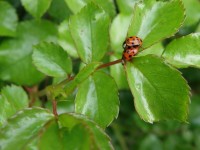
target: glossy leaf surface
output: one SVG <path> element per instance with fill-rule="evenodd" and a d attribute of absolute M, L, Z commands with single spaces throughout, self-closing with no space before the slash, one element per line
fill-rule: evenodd
<path fill-rule="evenodd" d="M 92 1 L 103 8 L 111 17 L 115 17 L 114 16 L 116 12 L 115 13 L 115 8 L 113 0 L 76 0 L 78 1 L 72 0 L 65 0 L 69 7 L 72 11 L 72 12 L 76 14 L 77 13 L 85 6 Z"/>
<path fill-rule="evenodd" d="M 50 42 L 52 41 L 56 41 L 57 30 L 55 25 L 49 22 L 44 20 L 40 20 L 40 22 L 34 21 L 29 21 L 21 22 L 18 27 L 17 32 L 18 36 L 16 38 L 8 40 L 3 41 L 1 45 L 0 46 L 0 78 L 1 80 L 13 82 L 22 85 L 32 85 L 36 83 L 41 80 L 44 76 L 39 72 L 37 71 L 32 62 L 32 46 L 42 41 L 46 41 Z"/>
<path fill-rule="evenodd" d="M 163 57 L 171 64 L 179 68 L 183 68 L 191 66 L 200 68 L 200 33 L 194 33 L 181 38 L 175 40 L 170 43 L 166 48 L 163 54 Z"/>
<path fill-rule="evenodd" d="M 144 50 L 140 51 L 137 55 L 138 56 L 144 56 L 150 54 L 156 55 L 160 57 L 161 57 L 164 51 L 164 48 L 161 42 L 157 43 Z"/>
<path fill-rule="evenodd" d="M 77 51 L 73 40 L 71 35 L 68 23 L 68 20 L 63 21 L 58 27 L 59 37 L 58 41 L 59 43 L 68 54 L 76 58 L 78 57 Z"/>
<path fill-rule="evenodd" d="M 16 29 L 17 25 L 17 15 L 14 8 L 8 3 L 5 1 L 0 1 L 0 36 L 14 36 L 15 34 Z"/>
<path fill-rule="evenodd" d="M 52 43 L 43 42 L 39 44 L 35 46 L 34 45 L 33 58 L 33 62 L 35 66 L 36 66 L 38 70 L 49 76 L 57 77 L 61 77 L 66 76 L 72 72 L 72 64 L 71 60 L 68 56 L 68 55 L 59 45 Z"/>
<path fill-rule="evenodd" d="M 104 73 L 100 72 L 96 72 L 93 74 L 78 87 L 78 92 L 76 96 L 75 105 L 75 112 L 83 114 L 87 116 L 91 119 L 98 123 L 100 126 L 104 128 L 108 126 L 113 120 L 115 118 L 118 116 L 119 108 L 119 103 L 118 92 L 116 84 L 114 80 L 109 76 Z"/>
<path fill-rule="evenodd" d="M 28 12 L 32 15 L 37 18 L 39 18 L 46 12 L 50 5 L 52 0 L 21 0 L 22 4 Z"/>
<path fill-rule="evenodd" d="M 25 91 L 20 87 L 13 85 L 9 86 L 4 87 L 1 91 L 0 100 L 0 126 L 6 123 L 7 119 L 13 115 L 18 111 L 24 108 L 28 107 L 28 101 L 29 103 L 28 97 Z"/>
<path fill-rule="evenodd" d="M 133 17 L 128 32 L 128 36 L 131 36 L 136 35 L 142 39 L 143 41 L 143 48 L 147 48 L 155 43 L 160 41 L 175 34 L 176 33 L 183 22 L 184 18 L 184 8 L 182 2 L 179 0 L 165 1 L 164 3 L 163 1 L 149 0 L 150 1 L 145 1 L 134 8 Z"/>
<path fill-rule="evenodd" d="M 95 4 L 91 2 L 86 6 L 78 13 L 70 18 L 70 20 L 69 25 L 73 40 L 74 40 L 78 53 L 83 62 L 88 63 L 95 61 L 98 61 L 103 58 L 108 48 L 109 40 L 109 22 L 110 24 L 109 16 L 106 14 L 104 10 L 99 7 Z"/>
<path fill-rule="evenodd" d="M 148 122 L 152 123 L 156 121 L 162 120 L 173 119 L 181 121 L 187 121 L 188 110 L 189 98 L 189 88 L 186 82 L 181 75 L 179 71 L 176 70 L 168 65 L 161 59 L 155 56 L 149 55 L 141 57 L 135 58 L 130 62 L 127 62 L 126 67 L 126 71 L 129 85 L 133 95 L 135 99 L 134 100 L 135 107 L 138 113 L 142 119 Z"/>
<path fill-rule="evenodd" d="M 105 132 L 94 123 L 89 120 L 83 116 L 79 115 L 71 114 L 63 114 L 59 116 L 59 121 L 61 125 L 61 126 L 66 128 L 69 130 L 69 134 L 66 135 L 66 139 L 65 143 L 69 150 L 79 149 L 83 150 L 94 149 L 101 149 L 112 150 L 113 148 L 108 137 Z"/>
<path fill-rule="evenodd" d="M 117 52 L 121 53 L 123 52 L 123 48 L 122 45 L 125 40 L 127 36 L 127 34 L 128 28 L 131 20 L 131 16 L 133 15 L 122 14 L 118 14 L 114 19 L 111 25 L 110 32 L 111 46 L 113 51 L 117 51 Z"/>
<path fill-rule="evenodd" d="M 53 115 L 46 110 L 37 108 L 29 108 L 31 109 L 26 109 L 20 112 L 16 115 L 10 119 L 5 127 L 1 128 L 0 133 L 0 143 L 1 149 L 6 150 L 10 150 L 12 149 L 19 150 L 23 149 L 26 145 L 28 143 L 35 138 L 33 137 L 36 136 L 41 128 L 51 119 L 53 118 Z"/>

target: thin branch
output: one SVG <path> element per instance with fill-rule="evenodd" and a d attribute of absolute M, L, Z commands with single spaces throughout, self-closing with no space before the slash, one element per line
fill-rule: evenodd
<path fill-rule="evenodd" d="M 52 100 L 52 105 L 54 117 L 55 115 L 56 119 L 58 115 L 57 110 L 57 101 L 56 100 Z"/>
<path fill-rule="evenodd" d="M 96 70 L 98 70 L 106 67 L 120 63 L 122 63 L 122 59 L 120 59 L 107 63 L 103 64 L 97 67 Z"/>

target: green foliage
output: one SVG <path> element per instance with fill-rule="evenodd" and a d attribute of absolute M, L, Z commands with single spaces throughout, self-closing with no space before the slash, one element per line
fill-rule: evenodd
<path fill-rule="evenodd" d="M 65 20 L 59 25 L 58 29 L 59 35 L 58 43 L 59 41 L 59 43 L 68 54 L 73 57 L 77 58 L 78 56 L 76 48 L 70 32 L 68 21 L 69 20 Z"/>
<path fill-rule="evenodd" d="M 34 49 L 33 55 L 33 62 L 38 69 L 39 70 L 45 74 L 49 76 L 57 77 L 61 77 L 66 76 L 72 72 L 72 63 L 66 52 L 60 47 L 58 45 L 51 43 L 41 43 L 37 45 L 36 45 Z"/>
<path fill-rule="evenodd" d="M 75 101 L 75 112 L 83 114 L 87 116 L 96 122 L 102 127 L 104 128 L 108 126 L 113 120 L 115 118 L 118 116 L 119 106 L 118 94 L 117 87 L 113 79 L 107 75 L 101 72 L 96 72 L 93 74 L 78 87 L 78 92 Z M 105 103 L 109 104 L 110 105 L 105 105 Z M 109 93 L 107 91 L 113 91 Z M 103 89 L 107 89 L 106 91 Z"/>
<path fill-rule="evenodd" d="M 22 22 L 18 25 L 17 32 L 17 36 L 13 39 L 9 39 L 3 42 L 0 46 L 0 79 L 6 81 L 13 82 L 20 85 L 32 85 L 37 83 L 42 80 L 44 76 L 36 70 L 32 63 L 32 46 L 40 42 L 41 41 L 56 41 L 57 30 L 54 24 L 48 21 L 42 20 L 40 22 L 34 21 L 28 21 Z"/>
<path fill-rule="evenodd" d="M 200 31 L 199 18 L 199 11 L 200 5 L 198 0 L 145 0 L 78 0 L 9 0 L 0 2 L 0 94 L 0 150 L 24 149 L 47 150 L 80 149 L 84 150 L 93 149 L 129 149 L 192 149 L 200 149 L 200 132 L 198 128 L 200 124 L 199 113 L 200 73 L 198 69 L 200 65 L 200 39 L 199 33 L 186 34 Z M 124 60 L 124 65 L 120 64 L 122 61 L 123 49 L 122 45 L 125 39 L 130 36 L 137 36 L 142 39 L 143 43 L 137 55 L 133 57 L 130 61 Z M 190 84 L 193 96 L 190 104 Z M 191 124 L 181 124 L 176 121 L 187 123 Z M 154 124 L 147 123 L 159 122 Z"/>
<path fill-rule="evenodd" d="M 175 34 L 178 30 L 183 22 L 184 18 L 185 18 L 184 13 L 184 8 L 180 0 L 174 0 L 167 2 L 161 2 L 163 1 L 154 2 L 157 0 L 149 0 L 151 1 L 147 1 L 142 5 L 136 5 L 131 23 L 128 32 L 128 36 L 135 35 L 136 35 L 141 38 L 144 42 L 143 43 L 143 48 L 146 48 L 159 41 L 167 37 L 169 37 Z M 158 31 L 162 31 L 163 32 L 158 32 Z"/>
<path fill-rule="evenodd" d="M 146 121 L 152 123 L 161 120 L 174 119 L 182 121 L 186 121 L 188 112 L 188 104 L 190 100 L 189 97 L 189 89 L 187 84 L 185 80 L 183 79 L 178 71 L 164 63 L 163 60 L 151 55 L 136 58 L 132 61 L 127 63 L 126 69 L 128 81 L 131 90 L 135 98 L 134 100 L 136 109 L 142 119 Z M 175 80 L 176 82 L 172 81 Z"/>
<path fill-rule="evenodd" d="M 0 127 L 3 123 L 4 125 L 9 117 L 10 117 L 20 110 L 24 108 L 28 107 L 28 97 L 24 90 L 20 87 L 13 85 L 12 86 L 8 86 L 4 87 L 1 91 L 0 100 Z"/>
<path fill-rule="evenodd" d="M 163 54 L 163 57 L 169 62 L 173 65 L 179 68 L 187 67 L 191 66 L 200 68 L 200 56 L 199 58 L 200 52 L 200 33 L 194 33 L 180 38 L 173 41 L 167 46 Z"/>
<path fill-rule="evenodd" d="M 8 3 L 4 1 L 0 1 L 0 21 L 1 19 L 0 24 L 0 36 L 14 36 L 15 34 L 17 23 L 17 15 L 14 8 Z"/>
<path fill-rule="evenodd" d="M 88 5 L 83 8 L 80 12 L 70 18 L 69 25 L 72 36 L 73 39 L 77 48 L 77 51 L 79 55 L 83 62 L 88 63 L 95 61 L 99 61 L 105 54 L 108 48 L 109 36 L 109 26 L 110 20 L 109 22 L 109 17 L 105 12 L 105 11 L 93 3 L 89 3 Z"/>
<path fill-rule="evenodd" d="M 33 0 L 35 1 L 31 0 L 21 0 L 22 4 L 29 13 L 33 16 L 37 18 L 40 18 L 46 11 L 49 7 L 51 3 L 52 0 Z"/>
<path fill-rule="evenodd" d="M 41 129 L 49 120 L 53 118 L 53 115 L 49 112 L 46 110 L 41 109 L 37 108 L 32 108 L 30 109 L 26 109 L 20 112 L 15 116 L 13 117 L 8 121 L 7 126 L 3 127 L 0 131 L 0 135 L 1 139 L 0 141 L 1 149 L 8 150 L 14 149 L 19 150 L 27 146 L 25 145 L 32 140 L 33 140 L 34 136 L 36 136 Z"/>

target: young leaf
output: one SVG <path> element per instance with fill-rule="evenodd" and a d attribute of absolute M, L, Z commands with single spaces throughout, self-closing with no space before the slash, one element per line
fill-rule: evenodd
<path fill-rule="evenodd" d="M 60 24 L 58 28 L 59 36 L 58 42 L 69 55 L 74 57 L 77 58 L 78 56 L 76 48 L 73 40 L 71 35 L 68 23 L 68 20 L 63 21 L 61 24 Z"/>
<path fill-rule="evenodd" d="M 195 33 L 182 37 L 173 41 L 168 45 L 167 46 L 162 56 L 171 64 L 179 68 L 183 68 L 191 66 L 200 68 L 200 33 Z"/>
<path fill-rule="evenodd" d="M 128 82 L 133 95 L 135 99 L 134 98 L 135 107 L 141 118 L 146 121 L 152 123 L 155 121 L 163 120 L 172 119 L 178 120 L 186 122 L 188 113 L 188 104 L 190 100 L 189 97 L 189 88 L 186 82 L 178 71 L 171 67 L 165 63 L 159 58 L 155 56 L 148 55 L 141 57 L 135 57 L 132 61 L 127 63 L 125 67 L 127 75 Z"/>
<path fill-rule="evenodd" d="M 39 18 L 46 12 L 50 5 L 52 0 L 21 0 L 22 4 L 28 12 L 32 15 L 37 18 Z"/>
<path fill-rule="evenodd" d="M 41 128 L 50 120 L 53 119 L 53 114 L 50 113 L 46 110 L 38 108 L 28 108 L 30 109 L 26 109 L 20 112 L 16 115 L 11 118 L 8 122 L 7 125 L 0 129 L 0 148 L 4 150 L 11 150 L 15 149 L 16 150 L 20 150 L 24 148 L 27 144 L 27 143 L 31 142 L 38 133 Z"/>
<path fill-rule="evenodd" d="M 111 17 L 112 18 L 113 18 L 116 12 L 115 10 L 115 6 L 113 0 L 93 0 L 96 4 L 97 4 L 103 8 Z M 76 0 L 78 1 L 74 0 L 65 0 L 65 1 L 69 7 L 72 11 L 72 12 L 76 14 L 77 13 L 85 6 L 92 1 L 92 0 Z"/>
<path fill-rule="evenodd" d="M 99 149 L 112 150 L 113 148 L 112 146 L 109 138 L 104 131 L 100 128 L 94 123 L 83 116 L 79 115 L 71 114 L 61 114 L 58 119 L 62 127 L 64 127 L 68 129 L 69 130 L 69 134 L 66 134 L 66 136 L 65 143 L 69 150 L 80 149 L 86 150 L 91 149 Z"/>
<path fill-rule="evenodd" d="M 49 76 L 58 77 L 68 76 L 66 75 L 72 72 L 72 63 L 70 58 L 69 58 L 67 53 L 59 46 L 53 43 L 42 42 L 34 47 L 33 56 L 33 62 L 37 69 Z"/>
<path fill-rule="evenodd" d="M 17 15 L 14 8 L 7 2 L 5 1 L 0 1 L 0 36 L 14 36 L 15 34 L 16 29 L 17 25 Z"/>
<path fill-rule="evenodd" d="M 24 90 L 20 87 L 13 85 L 9 86 L 4 87 L 1 91 L 0 100 L 0 126 L 4 124 L 5 124 L 6 120 L 13 115 L 18 111 L 24 108 L 28 107 L 28 97 Z"/>
<path fill-rule="evenodd" d="M 69 25 L 72 36 L 73 39 L 77 48 L 78 53 L 83 62 L 88 63 L 95 61 L 98 61 L 103 58 L 108 48 L 109 40 L 109 24 L 110 22 L 109 17 L 105 12 L 105 11 L 96 5 L 92 2 L 87 5 L 77 14 L 71 17 L 70 20 Z"/>
<path fill-rule="evenodd" d="M 129 28 L 128 32 L 128 36 L 131 36 L 136 35 L 142 39 L 143 41 L 143 48 L 147 48 L 155 43 L 160 41 L 165 38 L 169 37 L 176 33 L 183 22 L 184 18 L 184 8 L 182 3 L 181 0 L 162 1 L 150 0 L 149 1 L 145 1 L 144 3 L 136 5 L 130 27 Z"/>
<path fill-rule="evenodd" d="M 115 82 L 111 77 L 104 73 L 100 72 L 96 72 L 93 74 L 78 87 L 78 91 L 75 102 L 75 112 L 83 114 L 87 116 L 91 119 L 98 123 L 100 126 L 104 128 L 108 126 L 113 120 L 115 118 L 118 116 L 119 108 L 119 103 L 118 92 L 117 87 Z"/>
<path fill-rule="evenodd" d="M 22 85 L 32 85 L 39 82 L 42 78 L 43 80 L 44 75 L 37 71 L 32 62 L 32 57 L 31 59 L 32 51 L 32 46 L 42 41 L 46 41 L 51 42 L 56 41 L 57 30 L 55 25 L 50 22 L 44 20 L 40 20 L 40 22 L 35 21 L 31 21 L 21 22 L 18 27 L 17 30 L 17 34 L 18 36 L 14 39 L 5 40 L 0 46 L 0 79 L 6 81 L 13 82 Z"/>

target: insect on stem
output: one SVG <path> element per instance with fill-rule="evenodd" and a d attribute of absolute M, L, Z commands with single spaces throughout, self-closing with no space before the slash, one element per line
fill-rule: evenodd
<path fill-rule="evenodd" d="M 98 70 L 106 67 L 120 63 L 122 63 L 122 59 L 120 59 L 107 63 L 103 64 L 97 67 L 96 70 Z"/>

